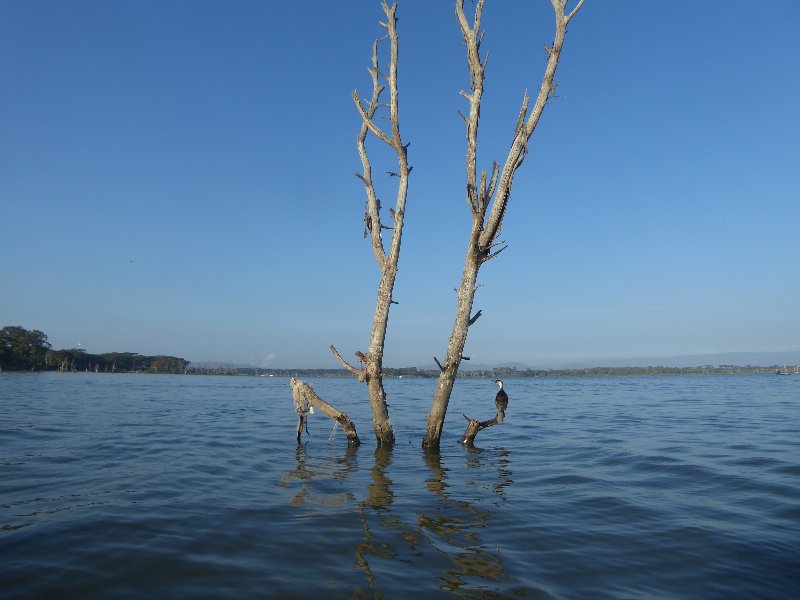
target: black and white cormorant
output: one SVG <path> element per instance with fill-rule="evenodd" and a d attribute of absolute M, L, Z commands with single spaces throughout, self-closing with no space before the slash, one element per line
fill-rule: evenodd
<path fill-rule="evenodd" d="M 496 395 L 495 402 L 496 408 L 498 412 L 503 412 L 507 409 L 508 403 L 508 396 L 504 388 L 503 381 L 498 379 L 493 382 L 499 386 L 499 390 Z"/>

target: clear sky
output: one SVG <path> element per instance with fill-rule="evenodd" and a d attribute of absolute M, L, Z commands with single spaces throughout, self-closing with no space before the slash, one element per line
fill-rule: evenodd
<path fill-rule="evenodd" d="M 350 96 L 353 89 L 371 92 L 367 68 L 382 12 L 378 0 L 280 2 L 204 0 L 1 1 L 0 6 L 0 324 L 43 330 L 54 347 L 178 355 L 193 361 L 221 361 L 281 367 L 336 367 L 329 344 L 348 357 L 367 346 L 379 274 L 367 240 L 362 238 L 364 197 L 355 140 L 360 121 Z M 559 96 L 547 108 L 515 183 L 502 235 L 510 248 L 482 268 L 475 307 L 484 315 L 471 329 L 466 354 L 483 364 L 728 352 L 798 350 L 800 341 L 800 2 L 588 0 L 570 27 L 557 77 Z M 386 347 L 388 366 L 426 365 L 445 352 L 468 235 L 469 210 L 465 201 L 465 142 L 459 91 L 470 85 L 459 32 L 449 0 L 399 1 L 401 130 L 413 165 L 402 253 Z M 554 29 L 547 0 L 486 0 L 484 49 L 490 52 L 480 132 L 479 163 L 485 169 L 506 156 L 523 91 L 537 91 Z M 394 179 L 379 181 L 384 207 L 394 203 Z"/>

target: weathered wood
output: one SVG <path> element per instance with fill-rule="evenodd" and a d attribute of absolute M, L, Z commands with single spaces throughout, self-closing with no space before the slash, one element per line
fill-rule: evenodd
<path fill-rule="evenodd" d="M 388 75 L 380 71 L 378 56 L 379 38 L 372 46 L 372 65 L 369 71 L 372 81 L 372 96 L 363 101 L 355 89 L 352 95 L 355 106 L 363 121 L 357 139 L 358 152 L 362 163 L 362 172 L 357 174 L 364 186 L 367 197 L 364 216 L 365 234 L 370 235 L 373 253 L 381 273 L 369 345 L 366 354 L 360 354 L 364 364 L 361 370 L 348 364 L 331 345 L 331 350 L 344 367 L 361 381 L 367 383 L 377 444 L 392 444 L 394 440 L 393 428 L 389 416 L 385 390 L 383 386 L 383 355 L 390 308 L 393 303 L 392 292 L 396 278 L 401 245 L 409 176 L 412 169 L 407 160 L 408 143 L 403 143 L 400 133 L 398 82 L 398 43 L 396 5 L 382 2 L 381 6 L 386 16 L 386 22 L 380 24 L 387 32 L 390 56 Z M 394 225 L 388 228 L 381 222 L 381 204 L 374 187 L 371 164 L 366 149 L 366 139 L 369 132 L 391 148 L 397 156 L 397 169 L 389 173 L 398 181 L 395 207 L 389 209 Z M 384 131 L 376 122 L 377 113 L 381 107 L 388 107 L 390 130 Z M 381 103 L 380 98 L 385 88 L 380 79 L 387 83 L 390 97 L 388 105 Z M 388 252 L 384 246 L 382 232 L 385 228 L 392 232 Z"/>
<path fill-rule="evenodd" d="M 547 48 L 548 57 L 545 70 L 533 108 L 527 117 L 528 104 L 527 93 L 520 112 L 517 130 L 508 155 L 500 175 L 494 201 L 480 237 L 480 246 L 487 249 L 498 235 L 505 213 L 510 194 L 514 174 L 521 164 L 528 152 L 528 143 L 535 130 L 548 102 L 555 94 L 556 86 L 553 82 L 558 65 L 569 22 L 581 8 L 585 0 L 579 0 L 572 11 L 568 15 L 566 12 L 568 0 L 550 0 L 554 10 L 555 34 L 552 46 Z M 480 17 L 476 16 L 476 31 L 480 23 Z M 470 70 L 474 69 L 470 55 Z M 459 4 L 463 5 L 463 0 L 459 0 Z M 477 47 L 474 52 L 477 56 Z"/>
<path fill-rule="evenodd" d="M 308 435 L 307 419 L 308 415 L 306 414 L 298 414 L 299 421 L 298 419 L 297 434 L 297 440 L 298 444 L 301 443 L 302 432 L 304 428 Z"/>
<path fill-rule="evenodd" d="M 464 0 L 456 0 L 456 14 L 467 51 L 467 61 L 470 74 L 470 93 L 462 91 L 461 95 L 469 102 L 469 115 L 465 117 L 467 133 L 466 169 L 467 173 L 466 199 L 472 214 L 472 224 L 460 286 L 457 290 L 456 313 L 446 355 L 431 409 L 426 418 L 426 429 L 423 441 L 424 448 L 434 448 L 439 446 L 446 413 L 463 354 L 469 327 L 476 321 L 470 318 L 475 295 L 478 272 L 482 264 L 498 255 L 505 247 L 493 252 L 511 194 L 512 178 L 528 153 L 528 143 L 549 100 L 554 94 L 555 86 L 553 82 L 565 36 L 567 25 L 583 5 L 584 0 L 579 0 L 571 12 L 566 13 L 567 0 L 551 0 L 555 16 L 555 35 L 553 46 L 549 47 L 546 67 L 533 108 L 528 115 L 529 96 L 524 95 L 509 153 L 501 170 L 495 162 L 490 178 L 484 172 L 478 178 L 477 159 L 478 130 L 486 60 L 481 58 L 480 48 L 484 33 L 480 30 L 484 0 L 477 0 L 471 24 L 464 12 Z"/>
<path fill-rule="evenodd" d="M 310 384 L 291 377 L 290 383 L 296 411 L 299 417 L 297 432 L 297 440 L 300 444 L 303 427 L 308 434 L 307 425 L 308 415 L 312 413 L 312 407 L 327 415 L 341 426 L 347 437 L 349 445 L 359 446 L 361 442 L 358 437 L 355 424 L 351 421 L 347 414 L 335 408 L 317 395 Z"/>
<path fill-rule="evenodd" d="M 480 422 L 476 419 L 467 417 L 467 415 L 463 415 L 468 422 L 467 427 L 461 440 L 461 443 L 466 446 L 473 445 L 475 438 L 480 431 L 487 428 L 503 422 L 505 414 L 504 411 L 498 411 L 497 415 L 493 418 L 489 420 Z"/>
<path fill-rule="evenodd" d="M 329 348 L 334 355 L 345 368 L 359 379 L 360 383 L 364 381 L 366 377 L 366 372 L 362 369 L 357 369 L 351 365 L 343 358 L 335 347 L 332 344 Z M 355 354 L 361 358 L 364 355 L 359 352 Z"/>

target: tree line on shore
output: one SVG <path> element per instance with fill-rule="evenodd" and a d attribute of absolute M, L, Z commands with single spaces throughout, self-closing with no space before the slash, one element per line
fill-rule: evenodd
<path fill-rule="evenodd" d="M 28 330 L 19 326 L 6 326 L 0 332 L 0 371 L 14 371 L 111 372 L 187 373 L 190 362 L 182 358 L 164 355 L 148 356 L 130 352 L 115 352 L 99 354 L 92 354 L 78 348 L 54 350 L 43 332 L 38 330 Z"/>
<path fill-rule="evenodd" d="M 289 369 L 246 367 L 227 365 L 193 365 L 183 358 L 165 355 L 147 356 L 130 352 L 118 352 L 91 354 L 82 349 L 52 349 L 46 335 L 38 330 L 27 330 L 18 326 L 6 326 L 0 332 L 0 371 L 121 372 L 173 373 L 246 376 L 307 377 L 349 377 L 350 373 L 343 368 Z M 560 369 L 545 369 L 502 367 L 459 371 L 459 377 L 472 378 L 507 379 L 522 377 L 550 377 L 713 374 L 770 374 L 782 369 L 779 365 L 766 366 L 701 365 L 692 367 L 671 367 L 659 366 L 637 367 L 603 367 Z M 414 367 L 383 368 L 385 378 L 437 378 L 440 370 Z"/>

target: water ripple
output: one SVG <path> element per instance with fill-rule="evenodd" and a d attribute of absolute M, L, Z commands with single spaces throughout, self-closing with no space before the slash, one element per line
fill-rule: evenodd
<path fill-rule="evenodd" d="M 428 380 L 386 380 L 398 442 L 392 451 L 375 448 L 368 429 L 371 418 L 363 387 L 351 380 L 316 380 L 314 386 L 355 420 L 365 445 L 349 449 L 326 418 L 315 415 L 305 445 L 294 444 L 295 417 L 287 380 L 272 378 L 2 374 L 0 392 L 8 407 L 0 416 L 0 585 L 6 597 L 225 598 L 477 597 L 594 598 L 788 598 L 800 590 L 800 421 L 794 389 L 764 377 L 694 377 L 509 380 L 512 403 L 505 423 L 481 432 L 475 448 L 465 449 L 456 442 L 465 425 L 459 416 L 449 419 L 441 452 L 425 454 L 418 444 L 435 382 Z M 454 412 L 489 416 L 494 387 L 487 382 L 459 381 L 453 397 Z"/>

